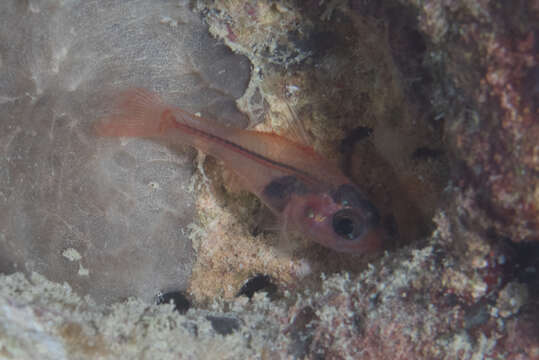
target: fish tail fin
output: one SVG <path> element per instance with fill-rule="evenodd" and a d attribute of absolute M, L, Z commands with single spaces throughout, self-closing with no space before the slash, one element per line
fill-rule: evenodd
<path fill-rule="evenodd" d="M 160 135 L 164 130 L 160 120 L 162 115 L 167 108 L 158 96 L 146 90 L 135 88 L 126 91 L 120 94 L 110 115 L 109 115 L 97 122 L 95 126 L 95 131 L 99 136 L 114 137 L 150 137 Z"/>

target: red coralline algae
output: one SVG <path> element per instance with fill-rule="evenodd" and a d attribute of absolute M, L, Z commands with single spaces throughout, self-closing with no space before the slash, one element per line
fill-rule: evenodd
<path fill-rule="evenodd" d="M 478 229 L 497 233 L 516 242 L 534 240 L 539 240 L 539 184 L 537 174 L 539 167 L 539 129 L 537 101 L 537 76 L 536 33 L 533 26 L 533 19 L 538 17 L 538 9 L 530 3 L 523 2 L 510 8 L 506 6 L 495 6 L 488 1 L 482 2 L 463 0 L 448 4 L 442 1 L 431 0 L 421 7 L 416 1 L 408 1 L 418 6 L 420 26 L 446 56 L 445 69 L 453 87 L 452 105 L 445 117 L 448 144 L 453 151 L 454 163 L 462 170 L 455 173 L 456 183 L 468 197 L 468 207 L 459 205 L 469 219 L 469 224 L 478 225 Z"/>

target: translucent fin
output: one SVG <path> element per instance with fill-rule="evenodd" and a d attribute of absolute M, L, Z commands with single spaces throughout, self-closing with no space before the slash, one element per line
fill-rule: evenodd
<path fill-rule="evenodd" d="M 101 136 L 116 137 L 124 136 L 129 137 L 149 137 L 159 135 L 163 130 L 163 125 L 160 120 L 162 115 L 166 108 L 157 95 L 142 89 L 131 89 L 121 93 L 116 102 L 112 114 L 101 120 L 95 126 L 96 133 Z"/>
<path fill-rule="evenodd" d="M 313 146 L 313 141 L 306 130 L 303 123 L 299 118 L 294 108 L 289 102 L 285 101 L 289 112 L 290 116 L 286 117 L 285 118 L 287 122 L 289 134 L 287 134 L 287 137 L 294 141 L 306 146 Z"/>
<path fill-rule="evenodd" d="M 268 232 L 277 233 L 282 230 L 282 225 L 280 220 L 271 209 L 264 205 L 258 212 L 255 217 L 255 221 L 256 227 L 260 232 Z"/>
<path fill-rule="evenodd" d="M 279 236 L 278 243 L 276 247 L 276 250 L 280 257 L 292 260 L 294 251 L 297 249 L 299 244 L 295 242 L 290 235 L 291 227 L 290 229 L 289 218 L 287 211 L 285 210 L 282 217 L 281 227 L 279 232 Z"/>

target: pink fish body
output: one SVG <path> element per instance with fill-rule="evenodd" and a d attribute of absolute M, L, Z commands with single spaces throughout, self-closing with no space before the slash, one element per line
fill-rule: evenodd
<path fill-rule="evenodd" d="M 189 113 L 179 108 L 164 104 L 156 95 L 141 89 L 126 90 L 120 97 L 115 112 L 96 125 L 98 135 L 112 137 L 142 137 L 191 145 L 222 161 L 240 177 L 244 186 L 259 197 L 281 220 L 284 231 L 295 231 L 324 246 L 340 252 L 363 253 L 380 249 L 382 242 L 378 211 L 358 188 L 349 181 L 336 166 L 309 148 L 274 134 L 227 127 Z"/>

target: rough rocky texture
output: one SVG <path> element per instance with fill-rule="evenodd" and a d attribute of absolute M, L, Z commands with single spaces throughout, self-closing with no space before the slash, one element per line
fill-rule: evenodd
<path fill-rule="evenodd" d="M 212 38 L 198 16 L 176 1 L 163 1 L 156 4 L 150 1 L 78 1 L 1 1 L 0 10 L 0 272 L 10 272 L 15 270 L 36 271 L 56 281 L 67 281 L 81 294 L 91 294 L 99 302 L 109 302 L 136 295 L 149 301 L 161 290 L 185 289 L 195 260 L 187 226 L 196 220 L 193 192 L 193 151 L 181 151 L 141 140 L 123 141 L 96 139 L 91 125 L 107 111 L 115 94 L 129 87 L 139 86 L 158 91 L 168 100 L 193 111 L 241 126 L 247 125 L 245 117 L 237 112 L 234 99 L 243 93 L 249 77 L 248 63 Z"/>
<path fill-rule="evenodd" d="M 500 278 L 492 284 L 488 269 L 497 265 L 488 257 L 495 249 L 487 249 L 482 253 L 471 244 L 463 253 L 454 254 L 452 250 L 455 235 L 445 215 L 440 213 L 437 218 L 438 227 L 428 244 L 419 249 L 405 248 L 386 255 L 359 275 L 342 274 L 329 277 L 322 275 L 323 286 L 317 291 L 286 292 L 277 300 L 271 301 L 262 293 L 255 293 L 252 299 L 241 297 L 231 301 L 214 301 L 204 309 L 192 308 L 184 315 L 179 314 L 172 305 L 150 305 L 135 299 L 105 307 L 96 305 L 89 299 L 82 299 L 73 293 L 68 285 L 55 284 L 34 273 L 28 282 L 22 274 L 0 276 L 0 353 L 6 359 L 55 358 L 137 358 L 236 359 L 241 358 L 264 359 L 305 358 L 358 359 L 539 359 L 538 327 L 534 320 L 538 315 L 537 290 L 532 296 L 526 288 L 531 283 L 537 288 L 539 281 L 537 274 L 526 282 Z"/>
<path fill-rule="evenodd" d="M 28 282 L 21 274 L 0 277 L 0 355 L 15 358 L 33 358 L 46 348 L 56 357 L 96 358 L 182 358 L 435 359 L 538 359 L 539 247 L 533 241 L 537 236 L 537 136 L 536 42 L 537 4 L 518 0 L 507 7 L 489 0 L 431 1 L 257 1 L 193 1 L 214 34 L 234 50 L 250 57 L 254 75 L 238 105 L 260 129 L 271 130 L 306 141 L 328 157 L 339 160 L 349 175 L 373 197 L 395 239 L 383 253 L 366 258 L 337 254 L 298 239 L 285 246 L 257 218 L 267 217 L 256 198 L 241 191 L 236 178 L 213 159 L 198 155 L 193 197 L 199 221 L 187 226 L 197 255 L 188 292 L 193 306 L 182 316 L 172 305 L 153 306 L 137 298 L 105 307 L 75 296 L 68 287 L 50 283 L 35 273 Z M 245 280 L 258 273 L 268 276 L 277 287 L 270 300 L 259 293 L 235 299 Z M 67 246 L 60 254 L 83 274 L 87 269 L 79 252 Z M 162 20 L 168 25 L 174 24 L 174 16 Z M 168 155 L 182 158 L 183 150 Z M 160 272 L 140 271 L 150 277 Z"/>
<path fill-rule="evenodd" d="M 502 4 L 492 1 L 476 1 L 464 0 L 448 2 L 435 0 L 417 2 L 412 0 L 402 2 L 415 6 L 419 19 L 419 28 L 427 34 L 432 42 L 432 56 L 442 63 L 445 76 L 445 105 L 444 114 L 448 143 L 455 156 L 455 161 L 461 168 L 455 175 L 462 197 L 458 207 L 469 223 L 479 229 L 507 237 L 516 242 L 539 240 L 539 171 L 538 72 L 537 57 L 539 5 L 536 1 L 520 1 Z"/>

